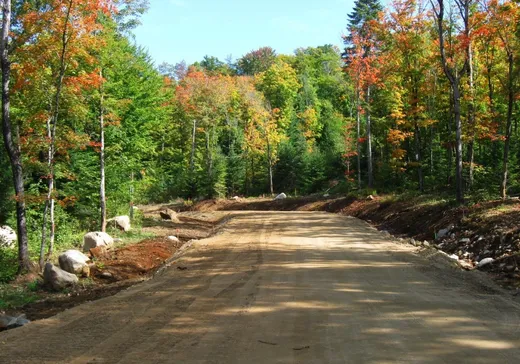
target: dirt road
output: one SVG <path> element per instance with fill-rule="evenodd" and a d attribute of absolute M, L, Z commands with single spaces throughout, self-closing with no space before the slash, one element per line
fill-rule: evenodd
<path fill-rule="evenodd" d="M 271 212 L 239 213 L 218 236 L 196 242 L 184 256 L 152 280 L 133 287 L 114 296 L 79 306 L 49 319 L 35 322 L 23 328 L 0 333 L 0 363 L 42 363 L 394 363 L 517 363 L 520 356 L 520 305 L 485 280 L 483 276 L 442 266 L 413 253 L 413 247 L 395 244 L 360 220 L 326 213 Z"/>

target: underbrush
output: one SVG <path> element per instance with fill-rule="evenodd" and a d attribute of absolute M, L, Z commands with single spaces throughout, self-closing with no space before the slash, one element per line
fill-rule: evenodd
<path fill-rule="evenodd" d="M 34 281 L 26 284 L 14 285 L 0 283 L 0 310 L 4 310 L 23 306 L 29 303 L 35 302 L 39 297 L 36 293 L 38 286 L 38 281 Z"/>
<path fill-rule="evenodd" d="M 48 261 L 56 263 L 60 254 L 67 250 L 72 249 L 81 250 L 83 245 L 83 236 L 89 231 L 97 231 L 97 229 L 89 229 L 77 219 L 74 218 L 61 209 L 57 207 L 56 226 L 56 237 L 53 252 Z M 148 233 L 142 231 L 143 216 L 142 212 L 136 209 L 134 212 L 134 217 L 132 221 L 132 230 L 128 232 L 121 231 L 112 223 L 107 224 L 107 233 L 117 239 L 122 239 L 115 245 L 118 247 L 136 243 L 142 240 L 156 236 L 154 234 Z M 41 243 L 41 216 L 32 210 L 28 210 L 29 252 L 31 260 L 37 263 L 39 259 Z M 18 253 L 16 248 L 0 248 L 0 284 L 9 282 L 16 278 L 17 270 L 17 255 Z M 16 225 L 12 218 L 7 223 L 12 226 Z M 47 254 L 48 248 L 46 245 L 44 252 Z"/>

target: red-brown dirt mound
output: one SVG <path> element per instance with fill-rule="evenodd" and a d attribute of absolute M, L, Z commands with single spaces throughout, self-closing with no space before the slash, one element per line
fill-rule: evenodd
<path fill-rule="evenodd" d="M 184 244 L 181 242 L 175 242 L 170 240 L 165 237 L 158 237 L 145 240 L 137 244 L 110 251 L 95 259 L 95 265 L 91 270 L 91 277 L 97 281 L 108 283 L 118 281 L 138 278 L 144 276 L 158 268 L 180 248 Z"/>

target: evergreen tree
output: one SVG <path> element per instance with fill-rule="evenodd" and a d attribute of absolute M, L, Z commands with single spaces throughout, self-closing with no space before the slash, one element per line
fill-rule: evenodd
<path fill-rule="evenodd" d="M 348 19 L 347 30 L 347 35 L 344 40 L 346 47 L 343 57 L 345 58 L 350 48 L 352 47 L 352 32 L 358 32 L 361 36 L 365 35 L 367 22 L 375 19 L 380 11 L 384 10 L 379 0 L 355 0 L 354 7 L 351 13 L 347 15 Z"/>

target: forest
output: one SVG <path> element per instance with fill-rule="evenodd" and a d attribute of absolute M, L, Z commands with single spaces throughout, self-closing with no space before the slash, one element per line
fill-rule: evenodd
<path fill-rule="evenodd" d="M 155 64 L 145 50 L 134 42 L 132 32 L 149 5 L 146 0 L 2 0 L 2 29 L 0 43 L 2 78 L 2 139 L 0 143 L 0 224 L 16 227 L 18 242 L 16 250 L 0 246 L 1 282 L 42 264 L 54 253 L 86 231 L 105 231 L 108 217 L 134 212 L 134 205 L 158 202 L 271 195 L 282 192 L 292 196 L 315 194 L 371 194 L 386 193 L 449 194 L 457 203 L 520 196 L 519 166 L 518 89 L 520 59 L 520 4 L 511 0 L 395 0 L 385 7 L 377 0 L 356 0 L 352 12 L 346 15 L 342 50 L 331 44 L 297 49 L 291 54 L 280 54 L 267 45 L 233 60 L 222 61 L 210 54 L 194 64 Z"/>

